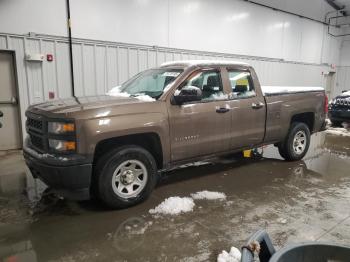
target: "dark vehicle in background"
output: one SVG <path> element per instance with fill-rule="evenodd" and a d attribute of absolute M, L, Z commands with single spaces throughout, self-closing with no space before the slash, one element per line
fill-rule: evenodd
<path fill-rule="evenodd" d="M 329 105 L 329 110 L 328 114 L 329 118 L 331 121 L 333 126 L 340 126 L 344 122 L 350 122 L 350 91 L 343 91 L 343 93 L 332 100 Z"/>

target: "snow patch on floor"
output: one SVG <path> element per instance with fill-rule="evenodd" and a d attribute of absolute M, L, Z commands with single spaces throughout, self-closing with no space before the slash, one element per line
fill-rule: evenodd
<path fill-rule="evenodd" d="M 224 250 L 219 254 L 217 258 L 217 262 L 240 262 L 241 260 L 241 254 L 240 250 L 235 247 L 231 247 L 229 254 L 228 252 Z"/>
<path fill-rule="evenodd" d="M 226 199 L 226 195 L 224 193 L 211 191 L 204 190 L 206 191 L 202 191 L 192 194 L 191 193 L 191 197 L 196 200 L 204 199 L 209 200 L 216 200 L 216 199 L 220 200 L 224 200 Z"/>
<path fill-rule="evenodd" d="M 178 196 L 166 198 L 165 200 L 153 209 L 149 209 L 149 213 L 155 215 L 160 214 L 173 215 L 177 215 L 181 213 L 192 212 L 195 205 L 194 200 L 226 200 L 226 196 L 224 193 L 204 190 L 191 194 L 191 197 L 178 197 Z"/>
<path fill-rule="evenodd" d="M 341 136 L 343 136 L 350 137 L 350 131 L 345 128 L 338 128 L 334 127 L 330 127 L 324 131 L 328 134 L 336 135 Z"/>
<path fill-rule="evenodd" d="M 195 205 L 195 204 L 192 198 L 186 197 L 170 197 L 166 199 L 163 202 L 153 209 L 149 209 L 149 213 L 154 214 L 163 214 L 176 215 L 181 213 L 192 212 Z"/>

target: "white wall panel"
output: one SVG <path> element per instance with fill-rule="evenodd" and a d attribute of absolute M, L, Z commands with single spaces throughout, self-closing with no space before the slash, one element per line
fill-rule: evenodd
<path fill-rule="evenodd" d="M 138 73 L 139 71 L 139 58 L 138 49 L 134 49 L 130 48 L 132 49 L 128 49 L 128 54 L 129 58 L 128 67 L 129 67 L 128 72 L 128 78 L 129 78 L 134 75 Z"/>
<path fill-rule="evenodd" d="M 335 89 L 335 93 L 334 91 L 335 96 L 340 94 L 342 91 L 346 90 L 350 91 L 350 66 L 342 66 L 337 68 L 337 77 Z"/>
<path fill-rule="evenodd" d="M 114 47 L 107 46 L 107 66 L 108 70 L 106 76 L 107 74 L 107 90 L 108 88 L 108 87 L 112 87 L 117 86 L 118 82 L 118 60 L 117 49 L 118 48 Z"/>
<path fill-rule="evenodd" d="M 108 72 L 107 65 L 107 61 L 106 57 L 107 53 L 107 46 L 95 46 L 95 61 L 94 63 L 95 67 L 95 71 L 96 85 L 97 93 L 101 94 L 102 93 L 106 93 L 108 85 L 107 84 Z"/>
<path fill-rule="evenodd" d="M 129 77 L 129 69 L 130 71 L 129 64 L 130 64 L 129 57 L 128 48 L 126 47 L 119 47 L 118 49 L 118 53 L 119 71 L 118 70 L 119 74 L 118 84 L 121 83 L 125 82 Z"/>
<path fill-rule="evenodd" d="M 324 45 L 331 47 L 322 53 L 323 40 L 327 34 L 322 24 L 240 0 L 221 0 L 217 1 L 209 0 L 132 0 L 128 1 L 118 0 L 76 0 L 72 2 L 73 36 L 78 38 L 95 39 L 110 41 L 170 47 L 174 48 L 248 55 L 274 58 L 311 63 L 338 63 L 339 56 L 330 54 L 335 50 L 329 45 Z M 322 0 L 297 1 L 279 0 L 263 0 L 258 2 L 317 19 L 322 21 L 326 12 L 332 9 Z M 160 61 L 164 58 L 159 56 L 156 61 Z"/>
<path fill-rule="evenodd" d="M 57 67 L 56 71 L 57 71 L 58 92 L 60 92 L 56 95 L 61 98 L 65 98 L 70 97 L 72 96 L 71 87 L 71 74 L 70 69 L 69 52 L 69 48 L 67 42 L 65 42 L 57 41 L 56 46 L 56 63 Z"/>
<path fill-rule="evenodd" d="M 44 91 L 43 94 L 44 100 L 48 100 L 49 96 L 49 92 L 52 92 L 57 93 L 58 87 L 56 71 L 57 66 L 57 62 L 55 54 L 55 46 L 56 48 L 55 42 L 51 41 L 42 41 L 42 48 L 41 52 L 45 54 L 53 54 L 55 58 L 52 62 L 48 63 L 44 63 L 42 66 L 43 72 L 43 87 Z"/>
<path fill-rule="evenodd" d="M 82 88 L 84 91 L 84 95 L 89 96 L 96 94 L 96 88 L 97 90 L 96 83 L 95 61 L 94 52 L 94 46 L 92 45 L 86 45 L 86 44 L 82 46 L 83 66 L 84 84 Z"/>
<path fill-rule="evenodd" d="M 254 56 L 267 57 L 309 63 L 331 63 L 338 64 L 339 55 L 336 50 L 341 39 L 329 38 L 322 24 L 240 0 L 104 0 L 71 0 L 72 32 L 74 37 L 78 38 L 156 46 L 224 53 L 230 53 Z M 63 36 L 67 36 L 66 19 L 66 5 L 65 0 L 46 1 L 42 0 L 29 1 L 25 0 L 6 0 L 0 2 L 0 32 L 19 34 L 26 34 L 30 32 Z M 324 0 L 254 0 L 258 2 L 323 21 L 325 13 L 332 10 Z M 159 62 L 164 60 L 161 55 L 155 59 Z M 1 38 L 0 45 L 6 44 L 6 40 Z"/>
<path fill-rule="evenodd" d="M 28 0 L 0 0 L 0 32 L 19 34 L 25 34 L 29 32 L 37 32 L 54 35 L 67 36 L 66 17 L 66 0 L 53 0 L 55 1 L 39 0 L 32 1 Z"/>
<path fill-rule="evenodd" d="M 301 39 L 300 56 L 298 60 L 299 61 L 304 61 L 314 63 L 321 63 L 322 59 L 321 56 L 323 37 L 323 28 L 324 28 L 321 24 L 317 23 L 311 23 L 303 19 L 302 24 Z"/>
<path fill-rule="evenodd" d="M 168 36 L 168 28 L 167 24 L 168 18 L 168 2 L 163 0 L 105 0 L 101 1 L 95 0 L 75 0 L 71 2 L 71 10 L 73 26 L 73 36 L 81 38 L 94 39 L 132 43 L 167 46 Z"/>
<path fill-rule="evenodd" d="M 31 96 L 31 101 L 35 102 L 33 103 L 38 103 L 44 101 L 43 87 L 42 70 L 42 63 L 40 62 L 26 62 L 26 72 L 29 92 Z M 41 53 L 40 46 L 39 47 L 40 41 L 36 39 L 25 39 L 25 48 L 26 52 L 33 53 Z"/>
<path fill-rule="evenodd" d="M 73 44 L 72 48 L 73 52 L 73 58 L 74 74 L 75 92 L 76 96 L 83 96 L 85 95 L 84 84 L 84 73 L 83 66 L 84 62 L 83 51 L 83 44 Z"/>
<path fill-rule="evenodd" d="M 344 39 L 344 40 L 341 47 L 340 54 L 340 65 L 343 66 L 350 66 L 350 39 Z"/>

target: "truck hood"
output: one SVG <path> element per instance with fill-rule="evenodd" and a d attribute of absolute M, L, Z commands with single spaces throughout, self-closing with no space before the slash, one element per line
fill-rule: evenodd
<path fill-rule="evenodd" d="M 126 105 L 140 103 L 145 103 L 145 101 L 141 99 L 134 97 L 112 96 L 102 95 L 104 96 L 96 96 L 75 98 L 71 98 L 55 100 L 34 105 L 30 106 L 28 110 L 32 112 L 51 114 L 62 114 L 66 115 L 79 112 L 86 111 L 93 109 L 105 108 L 123 105 Z"/>

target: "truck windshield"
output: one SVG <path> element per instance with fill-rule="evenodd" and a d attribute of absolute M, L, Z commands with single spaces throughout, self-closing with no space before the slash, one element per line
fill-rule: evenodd
<path fill-rule="evenodd" d="M 174 81 L 183 71 L 182 69 L 173 69 L 165 68 L 163 69 L 152 69 L 144 71 L 138 74 L 123 84 L 119 87 L 112 89 L 110 92 L 111 95 L 118 95 L 117 91 L 124 95 L 136 96 L 140 96 L 145 95 L 155 99 L 158 99 L 163 93 Z"/>

